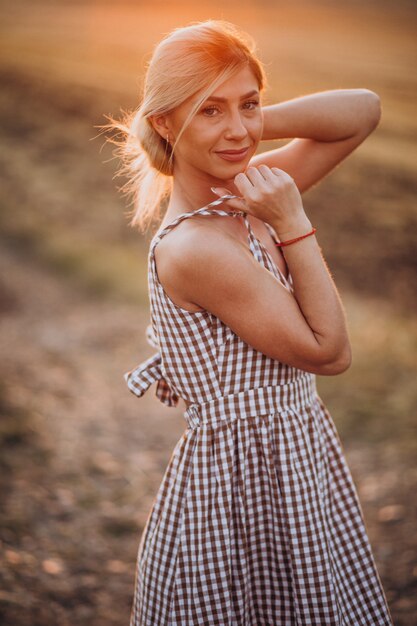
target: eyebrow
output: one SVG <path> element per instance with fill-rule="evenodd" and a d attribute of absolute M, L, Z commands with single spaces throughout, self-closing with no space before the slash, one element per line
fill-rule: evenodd
<path fill-rule="evenodd" d="M 214 96 L 210 96 L 205 100 L 207 101 L 211 100 L 212 101 L 220 102 L 224 102 L 227 100 L 224 98 Z M 241 97 L 240 99 L 242 100 L 254 95 L 257 94 L 259 95 L 259 91 L 257 90 L 253 90 L 242 96 Z"/>

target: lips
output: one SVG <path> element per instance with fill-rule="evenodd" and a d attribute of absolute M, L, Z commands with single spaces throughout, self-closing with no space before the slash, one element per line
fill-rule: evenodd
<path fill-rule="evenodd" d="M 249 151 L 249 147 L 239 150 L 217 151 L 217 155 L 223 160 L 234 162 L 238 162 L 242 161 L 246 158 Z"/>
<path fill-rule="evenodd" d="M 242 154 L 248 150 L 249 148 L 249 146 L 248 146 L 238 150 L 231 150 L 217 151 L 218 153 L 223 154 L 237 155 Z"/>

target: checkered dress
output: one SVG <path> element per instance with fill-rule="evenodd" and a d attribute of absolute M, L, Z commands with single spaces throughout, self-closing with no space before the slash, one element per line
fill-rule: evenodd
<path fill-rule="evenodd" d="M 199 215 L 242 216 L 247 228 L 249 248 L 260 264 L 293 293 L 292 279 L 283 275 L 262 243 L 255 236 L 245 212 L 212 208 L 217 202 L 179 216 L 152 239 L 148 258 L 151 322 L 147 329 L 147 339 L 158 351 L 124 376 L 130 390 L 140 398 L 154 382 L 158 399 L 168 406 L 176 406 L 180 397 L 192 403 L 184 413 L 187 427 L 174 448 L 140 540 L 130 626 L 271 626 L 275 625 L 360 626 L 393 625 L 371 549 L 359 500 L 334 422 L 316 391 L 315 375 L 270 358 L 247 344 L 218 318 L 206 310 L 191 312 L 173 303 L 159 282 L 153 253 L 158 242 L 184 220 Z M 277 233 L 267 224 L 272 237 Z"/>

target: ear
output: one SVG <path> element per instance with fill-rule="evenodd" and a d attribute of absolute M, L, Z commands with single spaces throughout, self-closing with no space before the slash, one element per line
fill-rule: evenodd
<path fill-rule="evenodd" d="M 167 115 L 157 115 L 155 116 L 150 116 L 149 119 L 152 125 L 157 132 L 161 135 L 163 139 L 166 139 L 167 135 L 170 131 L 167 121 Z"/>

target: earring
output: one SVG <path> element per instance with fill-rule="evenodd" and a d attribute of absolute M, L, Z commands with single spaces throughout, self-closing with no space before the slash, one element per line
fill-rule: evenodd
<path fill-rule="evenodd" d="M 166 137 L 166 142 L 164 148 L 164 163 L 168 158 L 168 146 L 170 146 L 169 139 L 169 134 L 167 134 Z"/>

